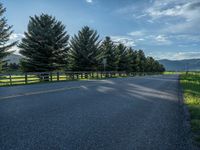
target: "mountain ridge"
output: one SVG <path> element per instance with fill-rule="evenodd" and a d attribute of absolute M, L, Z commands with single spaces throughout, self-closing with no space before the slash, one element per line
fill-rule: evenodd
<path fill-rule="evenodd" d="M 200 71 L 200 59 L 189 59 L 177 60 L 161 59 L 163 60 L 158 60 L 159 62 L 160 63 L 164 65 L 166 70 L 169 71 Z"/>

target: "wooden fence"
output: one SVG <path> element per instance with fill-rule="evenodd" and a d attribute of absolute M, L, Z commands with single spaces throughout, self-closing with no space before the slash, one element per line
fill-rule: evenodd
<path fill-rule="evenodd" d="M 159 73 L 153 73 L 135 72 L 130 73 L 124 72 L 107 71 L 103 72 L 91 72 L 85 71 L 83 72 L 42 72 L 18 74 L 0 74 L 0 86 L 13 85 L 25 84 L 29 84 L 41 82 L 46 82 L 65 81 L 79 80 L 94 79 L 98 79 L 111 78 L 120 77 L 135 76 L 140 75 L 138 76 L 146 75 L 161 74 Z"/>

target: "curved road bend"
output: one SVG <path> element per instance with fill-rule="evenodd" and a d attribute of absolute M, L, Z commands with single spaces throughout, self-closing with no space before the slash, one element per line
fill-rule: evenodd
<path fill-rule="evenodd" d="M 98 81 L 86 81 L 68 82 L 44 84 L 22 86 L 6 87 L 0 87 L 0 150 L 92 150 L 191 150 L 189 136 L 185 124 L 185 120 L 183 111 L 179 96 L 179 84 L 177 75 L 164 75 L 162 76 L 154 76 L 127 78 L 121 78 Z"/>

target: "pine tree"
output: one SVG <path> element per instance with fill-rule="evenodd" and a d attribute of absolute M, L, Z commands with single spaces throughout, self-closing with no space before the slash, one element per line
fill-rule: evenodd
<path fill-rule="evenodd" d="M 152 57 L 148 57 L 146 58 L 146 62 L 145 71 L 148 72 L 152 72 L 156 71 L 155 65 L 155 61 Z"/>
<path fill-rule="evenodd" d="M 116 47 L 110 38 L 111 37 L 106 37 L 104 41 L 102 42 L 101 47 L 101 58 L 100 56 L 101 60 L 100 58 L 101 62 L 100 60 L 101 63 L 103 59 L 106 59 L 107 62 L 105 70 L 108 71 L 116 71 L 117 69 L 117 54 Z"/>
<path fill-rule="evenodd" d="M 78 35 L 76 35 L 72 38 L 71 43 L 71 49 L 70 53 L 71 61 L 71 68 L 72 70 L 83 71 L 92 71 L 97 70 L 99 65 L 98 61 L 100 42 L 98 39 L 99 39 L 99 35 L 96 33 L 98 32 L 91 29 L 87 26 L 84 26 L 78 33 Z"/>
<path fill-rule="evenodd" d="M 117 47 L 118 57 L 118 71 L 128 71 L 130 67 L 130 60 L 128 56 L 127 49 L 127 48 L 124 44 L 120 43 Z"/>
<path fill-rule="evenodd" d="M 128 71 L 131 72 L 136 72 L 137 70 L 137 65 L 136 61 L 137 55 L 137 51 L 133 50 L 131 47 L 129 48 L 127 54 L 128 52 L 128 59 L 130 60 L 128 60 L 130 64 L 129 63 L 129 67 Z"/>
<path fill-rule="evenodd" d="M 56 18 L 46 14 L 43 14 L 39 16 L 30 17 L 30 20 L 28 26 L 28 30 L 25 34 L 25 38 L 23 38 L 21 43 L 19 44 L 20 52 L 24 57 L 24 58 L 21 63 L 22 67 L 24 71 L 35 72 L 39 72 L 52 71 L 61 69 L 65 67 L 67 63 L 68 50 L 69 50 L 68 44 L 69 36 L 65 30 L 65 26 L 63 25 L 61 21 L 57 21 Z"/>
<path fill-rule="evenodd" d="M 137 72 L 144 72 L 145 70 L 146 61 L 146 57 L 143 51 L 142 50 L 138 50 L 140 51 L 137 51 L 137 56 L 136 60 L 137 68 Z"/>
<path fill-rule="evenodd" d="M 4 61 L 5 63 L 4 58 L 13 52 L 9 51 L 11 47 L 12 48 L 15 44 L 16 45 L 17 42 L 8 43 L 10 39 L 10 37 L 13 32 L 11 29 L 12 29 L 12 26 L 10 26 L 7 24 L 7 20 L 6 19 L 3 15 L 5 13 L 6 9 L 7 8 L 4 8 L 2 3 L 0 3 L 0 71 L 1 71 Z"/>

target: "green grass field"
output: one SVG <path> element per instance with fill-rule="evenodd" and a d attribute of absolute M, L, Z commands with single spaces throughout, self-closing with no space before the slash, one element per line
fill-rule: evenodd
<path fill-rule="evenodd" d="M 10 77 L 8 76 L 6 76 L 0 77 L 0 86 L 18 85 L 22 85 L 25 84 L 25 76 L 23 75 L 15 75 L 11 77 L 11 82 L 10 80 Z M 41 83 L 40 78 L 38 76 L 34 75 L 29 75 L 28 78 L 28 84 L 30 84 Z M 68 81 L 73 80 L 68 77 L 69 76 L 62 75 L 60 76 L 59 77 L 59 81 Z M 57 81 L 57 76 L 53 75 L 55 76 L 52 76 L 52 80 L 53 82 Z"/>
<path fill-rule="evenodd" d="M 185 102 L 187 105 L 188 106 L 191 117 L 191 124 L 192 130 L 194 134 L 194 138 L 200 146 L 200 73 L 189 73 L 187 74 L 182 74 L 181 77 L 181 83 L 183 87 L 184 91 L 184 98 Z"/>

